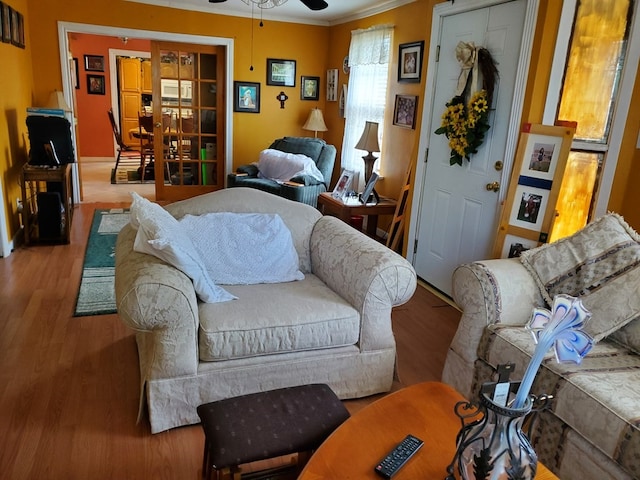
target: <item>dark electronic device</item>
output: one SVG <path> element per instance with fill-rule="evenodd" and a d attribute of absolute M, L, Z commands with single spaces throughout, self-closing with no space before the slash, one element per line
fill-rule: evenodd
<path fill-rule="evenodd" d="M 394 474 L 423 446 L 424 442 L 418 438 L 412 435 L 407 435 L 374 469 L 375 472 L 386 479 L 391 479 Z"/>
<path fill-rule="evenodd" d="M 66 118 L 53 116 L 29 115 L 26 120 L 30 144 L 29 159 L 29 164 L 33 166 L 57 166 L 61 164 L 73 163 L 75 161 L 70 122 Z"/>

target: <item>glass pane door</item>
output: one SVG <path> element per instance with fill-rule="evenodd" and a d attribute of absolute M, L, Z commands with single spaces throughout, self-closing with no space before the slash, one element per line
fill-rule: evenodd
<path fill-rule="evenodd" d="M 152 58 L 154 77 L 154 92 L 153 105 L 155 126 L 154 137 L 162 140 L 154 142 L 154 152 L 157 159 L 155 166 L 156 196 L 158 200 L 179 200 L 223 188 L 224 184 L 224 130 L 224 48 L 218 47 L 152 42 Z"/>

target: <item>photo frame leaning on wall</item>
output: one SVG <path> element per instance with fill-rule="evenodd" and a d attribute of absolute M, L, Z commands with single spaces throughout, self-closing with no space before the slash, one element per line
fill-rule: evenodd
<path fill-rule="evenodd" d="M 532 248 L 548 241 L 557 212 L 556 205 L 576 126 L 576 122 L 559 122 L 558 126 L 549 126 L 534 124 L 525 124 L 521 132 L 508 190 L 501 216 L 493 250 L 493 258 L 503 258 L 517 256 L 525 249 Z"/>

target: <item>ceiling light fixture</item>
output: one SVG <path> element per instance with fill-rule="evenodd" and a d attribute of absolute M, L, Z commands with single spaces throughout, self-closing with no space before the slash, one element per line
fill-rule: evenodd
<path fill-rule="evenodd" d="M 262 9 L 269 9 L 278 6 L 282 5 L 288 1 L 286 0 L 241 0 L 248 5 L 253 4 Z"/>

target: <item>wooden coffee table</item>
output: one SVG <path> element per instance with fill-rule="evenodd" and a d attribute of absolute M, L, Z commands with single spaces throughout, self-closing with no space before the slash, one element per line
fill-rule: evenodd
<path fill-rule="evenodd" d="M 446 468 L 451 461 L 455 450 L 455 439 L 461 425 L 453 410 L 455 403 L 464 398 L 451 387 L 439 382 L 427 382 L 408 387 L 388 395 L 357 412 L 337 429 L 315 452 L 300 475 L 299 480 L 338 479 L 382 479 L 373 470 L 375 465 L 408 434 L 413 434 L 424 441 L 424 445 L 393 478 L 397 480 L 412 479 L 444 480 L 447 474 Z M 558 478 L 539 463 L 536 480 L 553 480 Z"/>

